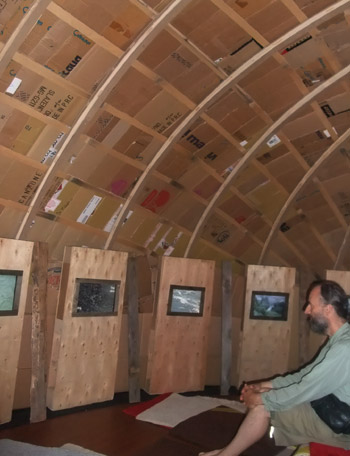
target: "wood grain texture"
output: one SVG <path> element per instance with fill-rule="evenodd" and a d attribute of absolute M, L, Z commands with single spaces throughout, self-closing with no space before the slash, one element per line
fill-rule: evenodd
<path fill-rule="evenodd" d="M 127 282 L 128 286 L 128 369 L 129 373 L 128 377 L 129 391 L 129 402 L 131 403 L 140 401 L 140 367 L 139 344 L 138 294 L 138 283 L 136 271 L 136 258 L 130 257 L 128 263 L 128 272 L 127 276 L 128 278 Z"/>
<path fill-rule="evenodd" d="M 349 271 L 341 270 L 327 270 L 326 273 L 326 279 L 328 280 L 332 280 L 336 282 L 342 287 L 349 296 L 350 294 L 350 273 Z"/>
<path fill-rule="evenodd" d="M 73 247 L 66 250 L 62 274 L 64 276 L 64 269 L 69 263 L 69 271 L 66 285 L 61 286 L 60 295 L 64 296 L 60 302 L 64 302 L 64 307 L 62 319 L 56 318 L 53 347 L 50 364 L 48 395 L 48 406 L 54 410 L 108 400 L 113 398 L 119 345 L 121 319 L 126 275 L 127 253 L 84 248 Z M 117 280 L 121 282 L 119 292 L 118 314 L 110 316 L 86 316 L 80 317 L 72 316 L 72 309 L 75 290 L 76 278 Z"/>
<path fill-rule="evenodd" d="M 248 265 L 244 318 L 243 335 L 239 371 L 239 383 L 270 377 L 275 374 L 282 374 L 289 369 L 288 363 L 290 350 L 290 345 L 292 321 L 297 318 L 295 296 L 295 269 L 291 268 Z M 252 291 L 259 291 L 282 292 L 289 293 L 288 321 L 283 321 L 249 319 Z"/>
<path fill-rule="evenodd" d="M 29 277 L 30 272 L 33 243 L 24 241 L 18 241 L 6 239 L 0 239 L 0 269 L 11 270 L 19 270 L 23 271 L 21 291 L 19 300 L 18 315 L 8 316 L 0 316 L 0 346 L 1 354 L 0 375 L 0 424 L 5 423 L 11 420 L 18 363 L 22 332 Z"/>
<path fill-rule="evenodd" d="M 32 275 L 33 284 L 32 303 L 32 335 L 31 339 L 32 353 L 32 372 L 30 396 L 30 403 L 31 409 L 30 422 L 38 422 L 46 419 L 46 376 L 47 372 L 46 365 L 46 318 L 47 314 L 46 309 L 47 280 L 48 258 L 48 247 L 45 243 L 35 242 L 33 250 Z"/>
<path fill-rule="evenodd" d="M 221 336 L 221 372 L 220 395 L 227 395 L 231 384 L 232 347 L 232 296 L 233 292 L 232 287 L 232 265 L 230 261 L 226 261 L 222 263 L 222 306 L 221 327 L 222 331 Z"/>
<path fill-rule="evenodd" d="M 215 262 L 207 260 L 199 260 L 163 257 L 161 266 L 157 305 L 153 330 L 155 334 L 150 336 L 149 362 L 147 374 L 147 385 L 151 394 L 168 392 L 195 391 L 204 389 L 206 370 L 207 338 L 212 300 Z M 169 289 L 171 284 L 187 286 L 205 287 L 205 295 L 203 316 L 199 317 L 167 315 Z"/>

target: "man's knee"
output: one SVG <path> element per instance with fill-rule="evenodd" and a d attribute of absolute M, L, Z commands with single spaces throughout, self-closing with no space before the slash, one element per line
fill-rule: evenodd
<path fill-rule="evenodd" d="M 248 412 L 250 414 L 263 418 L 270 418 L 270 412 L 267 410 L 266 409 L 264 405 L 258 405 L 254 407 L 249 409 Z"/>

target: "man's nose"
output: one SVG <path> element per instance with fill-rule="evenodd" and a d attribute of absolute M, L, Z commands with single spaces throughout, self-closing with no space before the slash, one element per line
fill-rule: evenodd
<path fill-rule="evenodd" d="M 307 304 L 304 310 L 304 313 L 308 315 L 309 313 L 310 315 L 311 311 L 310 304 Z"/>

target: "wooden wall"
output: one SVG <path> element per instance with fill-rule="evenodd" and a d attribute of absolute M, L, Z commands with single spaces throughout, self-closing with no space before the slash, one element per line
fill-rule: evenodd
<path fill-rule="evenodd" d="M 332 280 L 338 283 L 345 291 L 349 296 L 350 294 L 350 271 L 329 270 L 327 270 L 326 273 L 326 279 L 328 280 Z"/>
<path fill-rule="evenodd" d="M 283 373 L 289 369 L 291 332 L 292 326 L 298 317 L 296 302 L 295 283 L 295 269 L 291 268 L 264 266 L 254 266 L 248 266 L 247 273 L 247 280 L 242 344 L 239 368 L 239 383 L 246 381 L 251 381 L 257 379 L 266 378 L 278 373 Z M 249 318 L 252 291 L 289 292 L 289 300 L 288 321 L 257 320 Z"/>
<path fill-rule="evenodd" d="M 127 253 L 121 252 L 74 247 L 66 249 L 62 271 L 59 300 L 55 325 L 48 384 L 48 406 L 54 410 L 68 408 L 112 399 L 114 395 L 115 379 L 119 345 L 122 311 L 127 265 Z M 72 317 L 72 306 L 75 289 L 76 278 L 115 280 L 120 280 L 118 315 L 108 316 L 92 316 Z"/>
<path fill-rule="evenodd" d="M 137 256 L 138 266 L 137 271 L 139 294 L 140 371 L 141 388 L 147 391 L 149 386 L 147 379 L 148 362 L 153 359 L 149 347 L 151 335 L 154 336 L 156 312 L 156 303 L 154 297 L 157 287 L 157 272 L 159 268 L 156 257 L 151 257 Z M 60 348 L 57 338 L 61 337 L 59 331 L 61 326 L 69 323 L 66 319 L 65 308 L 67 297 L 64 292 L 67 291 L 70 261 L 70 256 L 67 250 L 64 266 L 61 262 L 49 263 L 48 274 L 47 307 L 47 366 L 51 364 L 51 351 L 54 357 L 53 363 L 57 362 L 59 356 Z M 212 303 L 208 325 L 206 359 L 204 363 L 206 365 L 204 385 L 220 385 L 221 345 L 221 262 L 216 262 Z M 27 303 L 24 321 L 17 379 L 13 408 L 17 409 L 29 407 L 30 403 L 29 397 L 31 374 L 31 294 L 29 285 Z M 231 384 L 238 387 L 238 361 L 240 348 L 242 317 L 244 309 L 245 285 L 245 278 L 233 272 L 233 295 L 232 304 L 233 308 L 232 331 L 232 367 Z M 114 388 L 114 392 L 123 392 L 128 390 L 128 317 L 124 310 L 121 320 L 117 323 L 120 325 L 118 354 Z M 63 321 L 56 318 L 58 297 L 63 305 Z M 51 372 L 49 389 L 49 396 L 52 395 L 53 382 L 51 365 Z M 53 338 L 56 342 L 52 352 Z M 62 282 L 61 291 L 59 294 L 60 282 Z M 192 266 L 194 260 L 184 260 L 190 261 Z M 62 276 L 62 265 L 64 270 Z"/>
<path fill-rule="evenodd" d="M 18 270 L 23 271 L 21 290 L 19 301 L 18 315 L 8 316 L 0 316 L 0 355 L 1 359 L 0 378 L 0 424 L 11 420 L 17 371 L 21 341 L 25 308 L 31 265 L 33 247 L 33 243 L 29 242 L 6 239 L 0 239 L 0 269 L 11 270 Z"/>
<path fill-rule="evenodd" d="M 205 385 L 208 330 L 211 309 L 215 262 L 206 260 L 197 260 L 167 257 L 162 257 L 157 304 L 155 316 L 150 338 L 146 384 L 148 392 L 152 394 L 156 393 L 190 391 L 203 390 Z M 170 284 L 190 286 L 205 287 L 205 296 L 203 316 L 173 316 L 167 315 L 167 309 Z"/>

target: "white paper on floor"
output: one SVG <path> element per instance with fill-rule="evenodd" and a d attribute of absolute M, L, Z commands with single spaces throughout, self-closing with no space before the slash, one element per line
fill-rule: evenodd
<path fill-rule="evenodd" d="M 159 403 L 144 411 L 137 415 L 136 419 L 149 422 L 160 425 L 169 427 L 173 427 L 191 417 L 216 407 L 223 406 L 229 407 L 238 412 L 245 413 L 246 407 L 241 402 L 225 399 L 215 398 L 204 396 L 184 396 L 174 393 Z"/>

